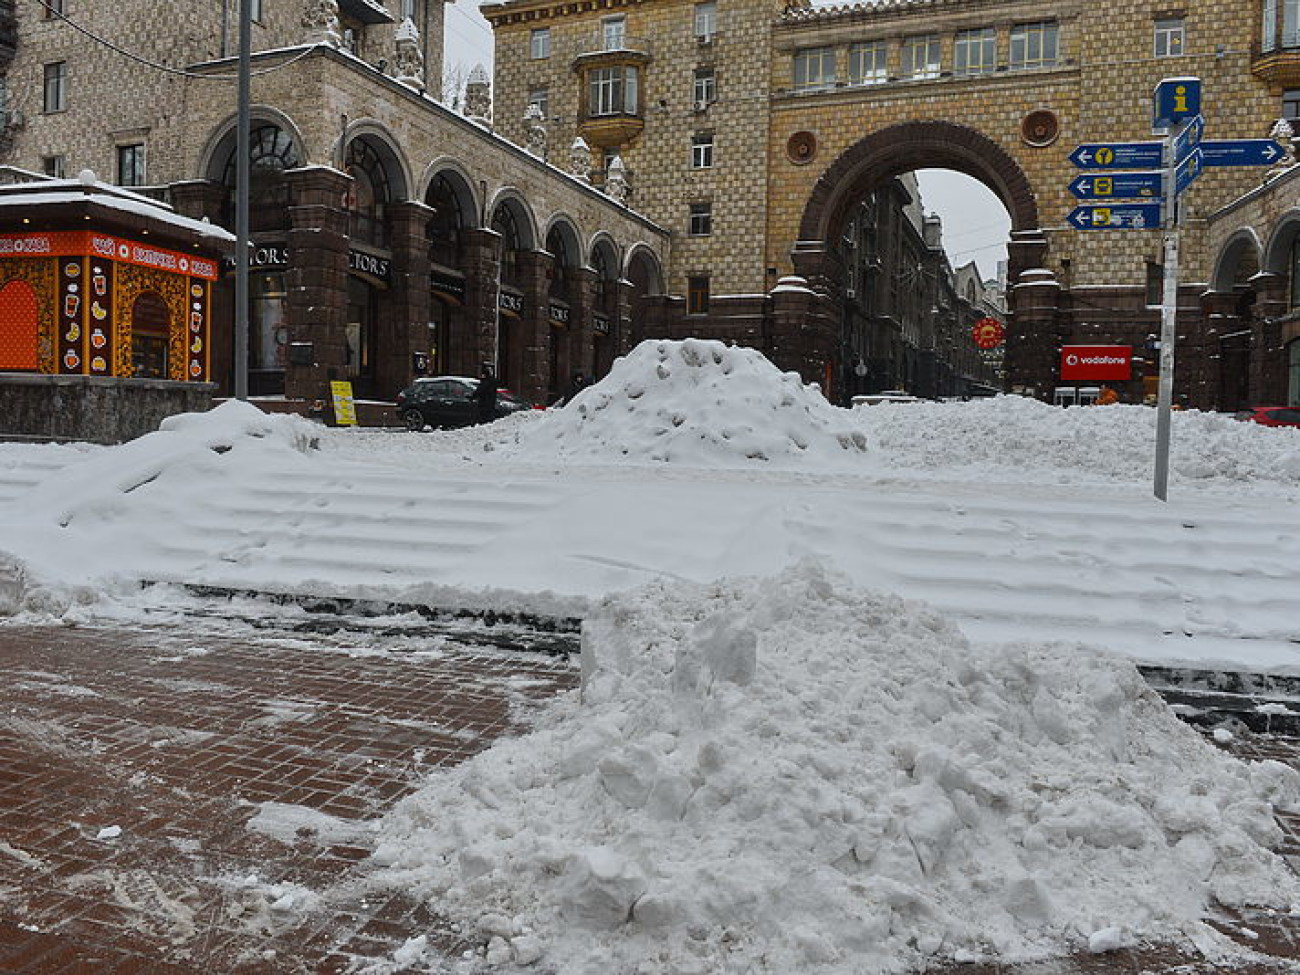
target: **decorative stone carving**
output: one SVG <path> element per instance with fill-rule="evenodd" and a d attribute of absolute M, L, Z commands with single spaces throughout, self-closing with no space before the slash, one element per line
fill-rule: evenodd
<path fill-rule="evenodd" d="M 336 48 L 342 47 L 342 34 L 338 11 L 337 0 L 307 0 L 301 23 L 307 32 L 306 40 L 310 43 L 324 43 Z"/>
<path fill-rule="evenodd" d="M 425 91 L 425 76 L 423 55 L 420 48 L 420 34 L 410 17 L 404 19 L 397 29 L 395 41 L 395 79 L 419 92 Z"/>
<path fill-rule="evenodd" d="M 549 139 L 540 107 L 535 103 L 529 103 L 526 108 L 524 114 L 527 142 L 527 151 L 538 158 L 545 160 L 548 155 Z"/>
<path fill-rule="evenodd" d="M 465 115 L 472 120 L 490 126 L 492 108 L 491 101 L 491 83 L 485 68 L 480 64 L 476 64 L 469 76 L 465 91 Z"/>
<path fill-rule="evenodd" d="M 625 206 L 631 191 L 626 175 L 625 167 L 620 155 L 616 154 L 608 165 L 604 190 L 607 196 L 616 203 Z"/>
<path fill-rule="evenodd" d="M 591 154 L 589 144 L 579 135 L 570 146 L 570 172 L 574 175 L 585 180 L 590 180 Z"/>

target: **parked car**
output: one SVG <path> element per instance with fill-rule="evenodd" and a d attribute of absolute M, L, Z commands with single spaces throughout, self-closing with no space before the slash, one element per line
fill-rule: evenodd
<path fill-rule="evenodd" d="M 448 428 L 469 426 L 478 422 L 478 408 L 475 394 L 480 380 L 473 377 L 453 376 L 421 377 L 397 394 L 396 401 L 397 411 L 408 430 L 419 431 L 425 427 Z M 495 418 L 501 418 L 518 412 L 533 409 L 533 405 L 506 388 L 498 388 Z"/>
<path fill-rule="evenodd" d="M 1235 417 L 1239 421 L 1252 422 L 1269 427 L 1300 427 L 1300 407 L 1276 406 L 1257 406 L 1236 412 Z"/>

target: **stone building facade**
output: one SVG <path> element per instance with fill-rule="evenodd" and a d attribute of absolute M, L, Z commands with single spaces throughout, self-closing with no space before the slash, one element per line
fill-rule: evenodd
<path fill-rule="evenodd" d="M 747 321 L 755 332 L 771 331 L 771 318 L 758 310 L 779 280 L 794 273 L 815 293 L 805 327 L 776 344 L 806 376 L 840 375 L 851 366 L 843 339 L 849 260 L 841 235 L 864 199 L 904 171 L 942 167 L 971 175 L 993 190 L 1012 218 L 1008 275 L 1010 325 L 1005 358 L 1008 388 L 1049 399 L 1057 382 L 1060 348 L 1075 343 L 1116 343 L 1147 351 L 1160 314 L 1148 298 L 1164 262 L 1162 229 L 1076 229 L 1067 219 L 1077 201 L 1068 186 L 1080 172 L 1068 157 L 1079 144 L 1152 141 L 1151 97 L 1162 78 L 1201 78 L 1207 140 L 1263 138 L 1280 116 L 1300 114 L 1300 74 L 1293 5 L 1267 0 L 940 0 L 872 0 L 842 5 L 734 0 L 600 0 L 582 5 L 545 0 L 506 0 L 483 8 L 497 35 L 497 126 L 514 139 L 527 101 L 544 99 L 555 145 L 585 135 L 597 170 L 616 151 L 633 175 L 634 202 L 677 237 L 667 275 L 670 289 L 687 295 L 686 310 L 664 315 L 679 326 L 731 336 Z M 1229 167 L 1208 170 L 1183 197 L 1179 316 L 1190 337 L 1175 376 L 1180 393 L 1195 405 L 1228 409 L 1230 384 L 1207 384 L 1205 361 L 1216 301 L 1209 280 L 1218 255 L 1209 250 L 1208 219 L 1262 181 L 1262 169 Z M 635 99 L 600 105 L 610 72 L 637 85 Z M 1139 368 L 1121 392 L 1132 402 L 1145 399 L 1151 377 Z M 691 96 L 711 75 L 717 96 L 701 106 Z M 692 296 L 703 289 L 710 311 L 689 322 Z M 1271 391 L 1246 385 L 1233 396 L 1264 398 Z M 698 165 L 701 141 L 713 150 L 710 165 Z M 712 226 L 700 234 L 698 205 L 704 205 Z"/>
<path fill-rule="evenodd" d="M 561 394 L 572 373 L 599 374 L 632 342 L 631 320 L 647 295 L 661 293 L 668 233 L 582 179 L 544 161 L 439 103 L 427 88 L 440 85 L 443 0 L 261 0 L 253 6 L 249 392 L 307 403 L 326 397 L 330 380 L 350 380 L 358 398 L 388 400 L 419 373 L 478 373 L 482 363 L 494 363 L 504 384 L 539 402 Z M 185 0 L 111 5 L 64 0 L 61 16 L 30 0 L 0 3 L 0 69 L 7 97 L 0 162 L 40 176 L 72 175 L 89 168 L 108 180 L 166 200 L 181 214 L 233 228 L 238 3 Z M 235 321 L 230 273 L 213 294 L 214 321 Z M 213 330 L 213 359 L 230 364 L 233 342 L 229 325 Z M 228 365 L 213 375 L 227 392 L 235 385 Z"/>

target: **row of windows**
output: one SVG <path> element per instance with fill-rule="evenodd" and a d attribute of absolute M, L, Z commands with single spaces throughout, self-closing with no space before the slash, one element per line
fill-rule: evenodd
<path fill-rule="evenodd" d="M 639 74 L 634 66 L 594 69 L 588 72 L 588 114 L 593 116 L 625 113 L 638 114 L 637 94 Z M 714 68 L 696 68 L 692 84 L 692 101 L 698 109 L 717 102 L 717 78 Z M 527 105 L 536 106 L 543 118 L 550 118 L 549 88 L 544 85 L 529 89 Z"/>
<path fill-rule="evenodd" d="M 1016 24 L 1010 32 L 1008 65 L 1015 70 L 1056 64 L 1059 57 L 1059 33 L 1056 21 Z M 994 72 L 997 67 L 997 31 L 990 27 L 957 32 L 953 41 L 953 74 L 970 75 Z M 904 36 L 899 46 L 899 77 L 908 80 L 934 79 L 941 75 L 941 36 L 934 34 Z M 836 48 L 828 46 L 798 50 L 794 56 L 793 83 L 796 90 L 825 88 L 837 83 Z M 848 50 L 848 82 L 855 85 L 878 84 L 888 81 L 888 43 L 884 39 L 852 43 Z"/>
<path fill-rule="evenodd" d="M 116 146 L 117 186 L 145 186 L 145 147 L 143 143 L 135 143 Z M 66 155 L 60 154 L 42 156 L 42 171 L 47 176 L 58 179 L 68 179 L 68 167 Z"/>
<path fill-rule="evenodd" d="M 694 4 L 693 17 L 693 35 L 701 41 L 710 41 L 717 34 L 718 18 L 716 0 L 703 0 Z M 621 15 L 602 18 L 600 29 L 600 44 L 602 50 L 611 51 L 622 50 L 626 42 L 626 18 Z M 529 53 L 532 60 L 541 60 L 551 57 L 552 50 L 551 28 L 543 27 L 531 30 Z"/>

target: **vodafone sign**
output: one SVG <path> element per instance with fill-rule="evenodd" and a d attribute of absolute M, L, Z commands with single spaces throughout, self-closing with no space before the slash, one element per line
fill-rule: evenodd
<path fill-rule="evenodd" d="M 1077 345 L 1063 347 L 1061 351 L 1060 377 L 1061 381 L 1076 380 L 1127 380 L 1131 378 L 1132 347 L 1113 345 Z"/>

